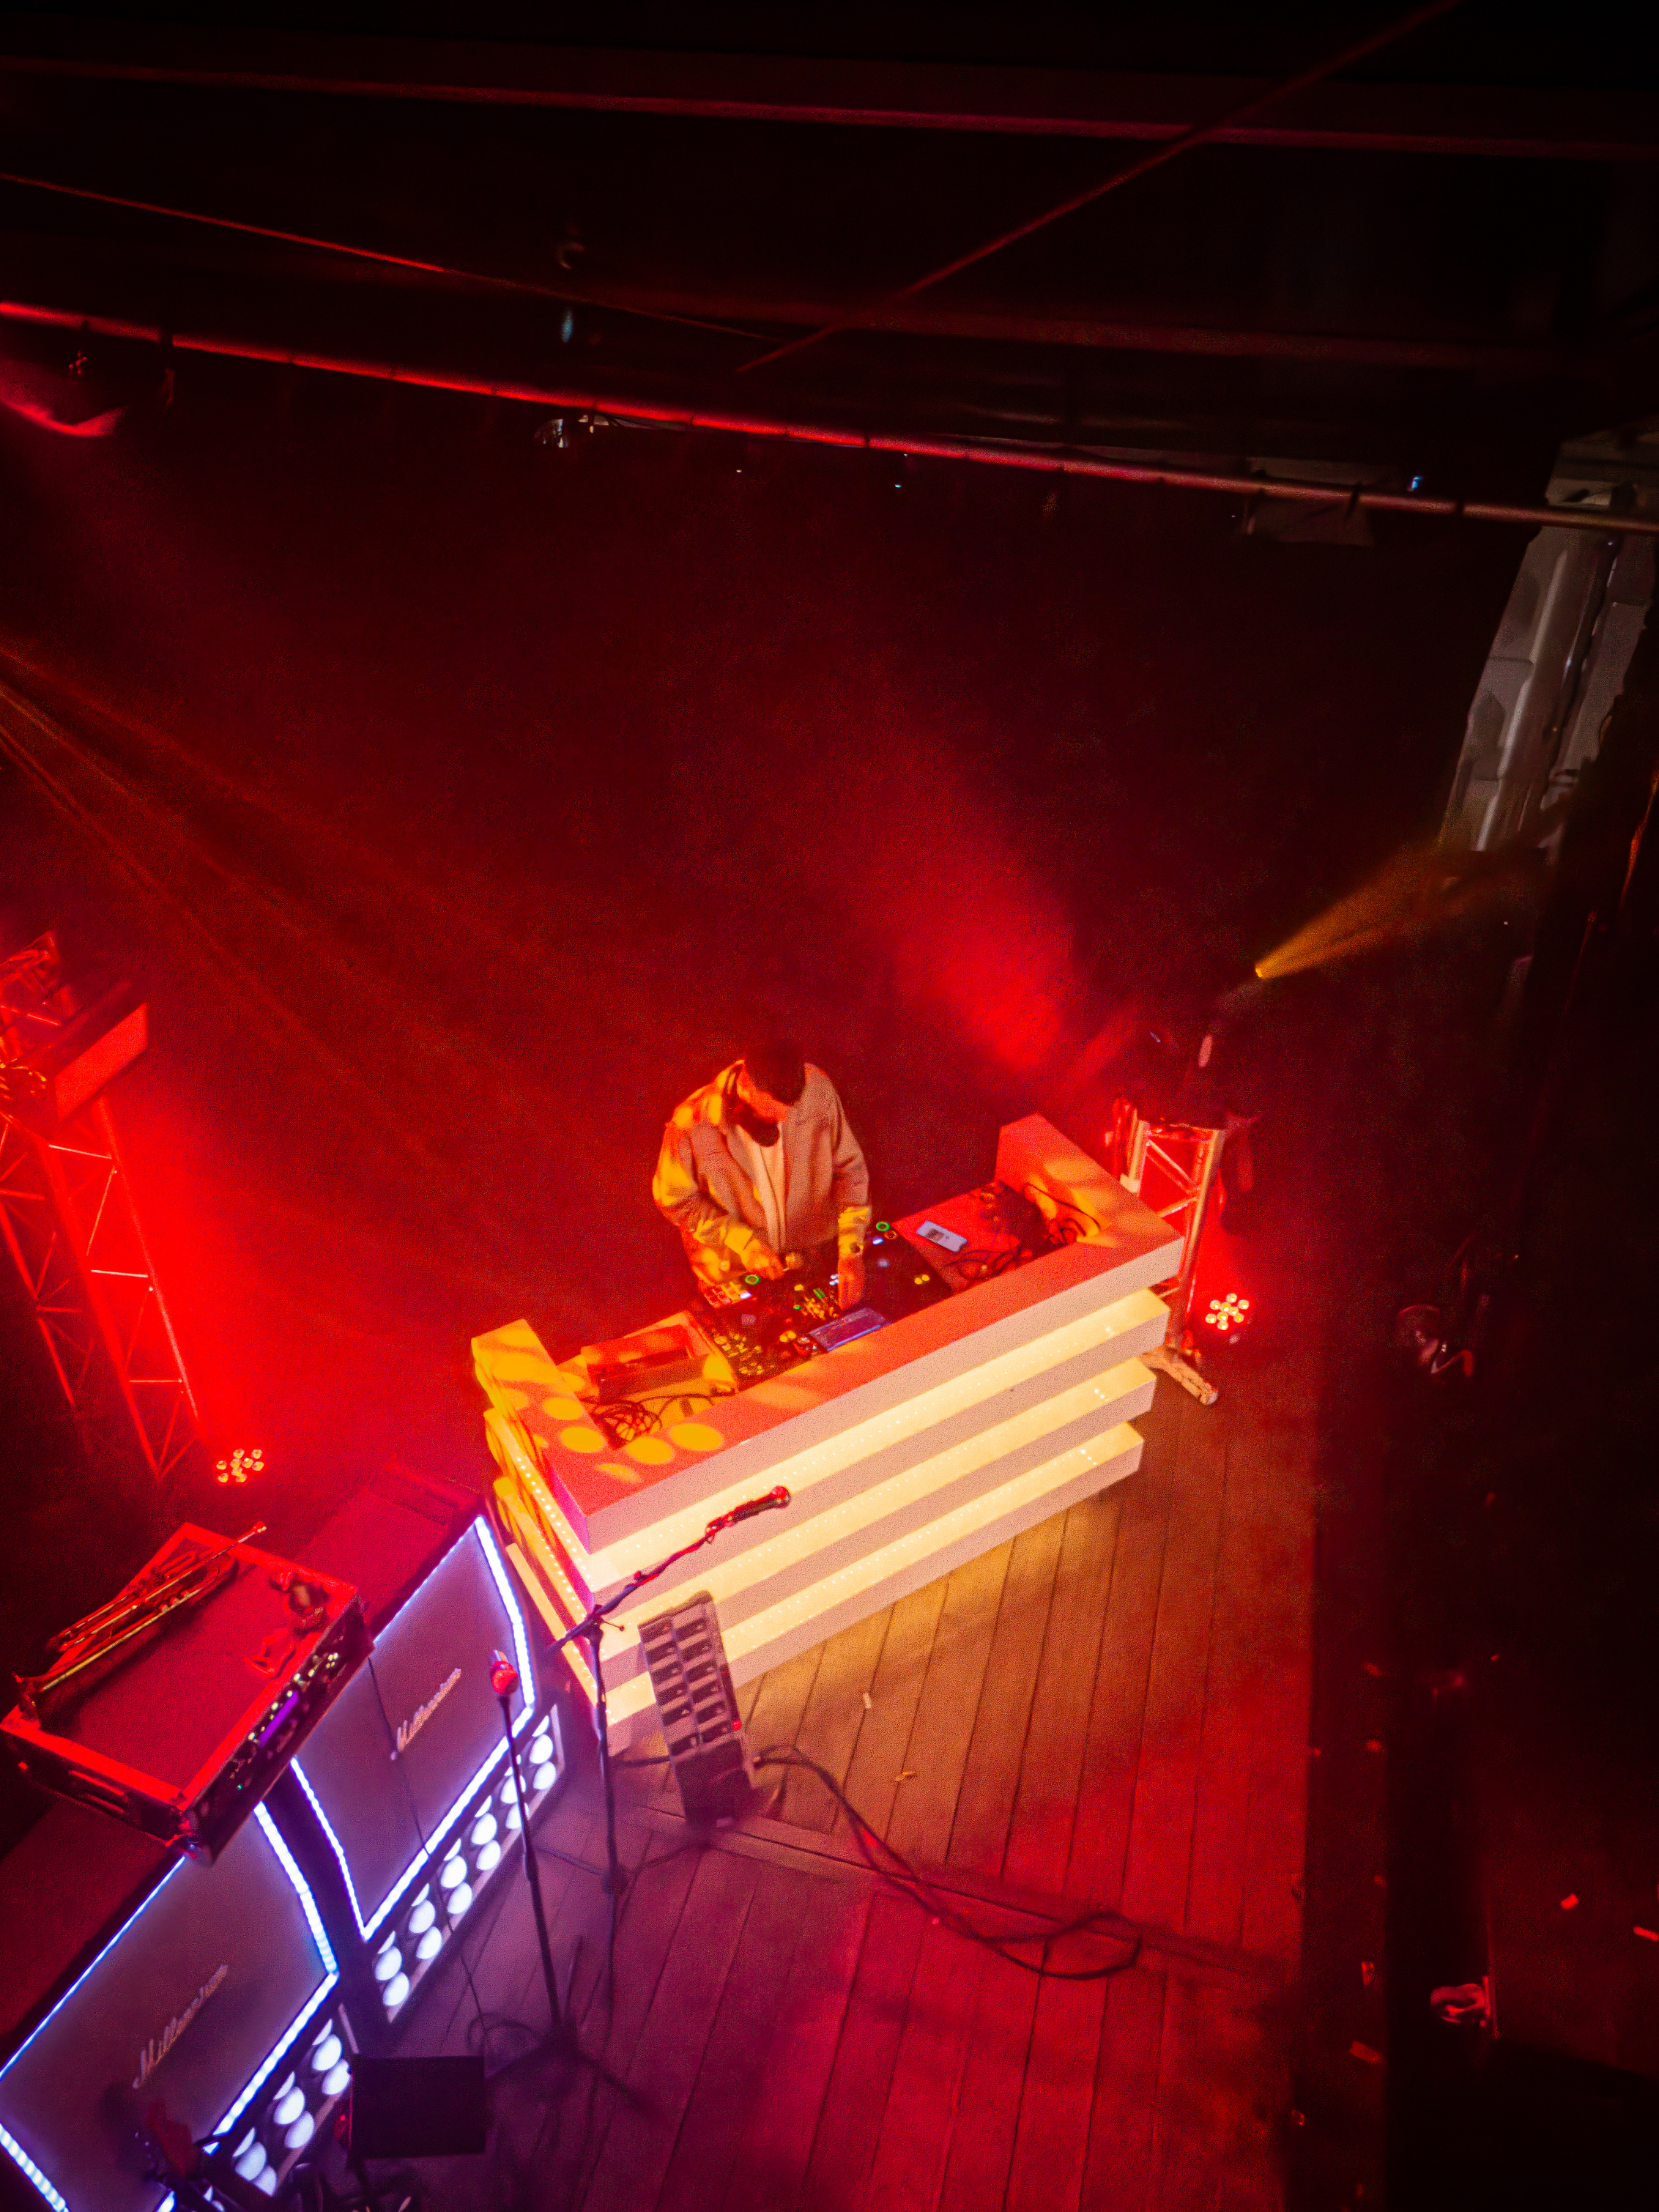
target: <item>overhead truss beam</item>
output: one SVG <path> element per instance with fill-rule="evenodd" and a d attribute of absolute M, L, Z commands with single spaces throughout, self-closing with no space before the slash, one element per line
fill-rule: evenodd
<path fill-rule="evenodd" d="M 0 318 L 100 335 L 193 353 L 543 406 L 574 416 L 726 433 L 798 443 L 963 461 L 1031 472 L 1294 501 L 1318 507 L 1417 514 L 1426 519 L 1474 520 L 1538 527 L 1547 525 L 1621 535 L 1659 536 L 1659 514 L 1467 499 L 1359 484 L 1350 486 L 1188 468 L 1149 455 L 1145 460 L 1070 449 L 886 432 L 600 391 L 593 386 L 562 386 L 489 379 L 392 362 L 288 348 L 259 341 L 185 332 L 70 311 L 0 301 Z"/>
<path fill-rule="evenodd" d="M 407 100 L 488 104 L 717 120 L 1157 142 L 1181 137 L 1205 118 L 1244 107 L 1269 88 L 1267 80 L 741 55 L 653 53 L 189 27 L 88 22 L 43 15 L 0 15 L 0 74 Z M 1213 143 L 1235 146 L 1620 163 L 1659 160 L 1659 98 L 1641 90 L 1329 82 L 1216 132 Z"/>

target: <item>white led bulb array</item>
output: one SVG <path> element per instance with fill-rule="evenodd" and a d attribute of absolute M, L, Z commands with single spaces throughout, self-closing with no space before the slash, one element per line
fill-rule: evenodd
<path fill-rule="evenodd" d="M 292 2069 L 283 2076 L 231 2147 L 232 2164 L 239 2178 L 272 2197 L 295 2157 L 307 2146 L 349 2086 L 350 2072 L 343 2025 L 331 2008 L 316 2025 L 310 2043 Z"/>
<path fill-rule="evenodd" d="M 435 1874 L 411 1893 L 375 1953 L 373 1972 L 388 2019 L 396 2018 L 453 1932 L 471 1909 L 483 1886 L 501 1864 L 507 1846 L 523 1827 L 511 1770 L 507 1767 L 476 1798 L 457 1823 L 455 1832 L 435 1861 Z M 551 1714 L 544 1716 L 520 1750 L 532 1819 L 559 1779 L 561 1770 L 557 1735 Z"/>

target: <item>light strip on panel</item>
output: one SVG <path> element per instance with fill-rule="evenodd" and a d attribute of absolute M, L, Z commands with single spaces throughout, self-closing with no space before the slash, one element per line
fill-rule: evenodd
<path fill-rule="evenodd" d="M 843 1543 L 859 1530 L 877 1524 L 930 1492 L 944 1488 L 1097 1411 L 1102 1405 L 1127 1400 L 1139 1384 L 1151 1384 L 1150 1372 L 1132 1360 L 995 1424 L 793 1526 L 787 1525 L 764 1543 L 718 1559 L 699 1575 L 719 1604 L 819 1551 Z M 618 1638 L 608 1647 L 612 1662 L 638 1642 L 638 1623 L 662 1605 L 660 1593 L 641 1595 L 640 1605 L 611 1619 Z"/>
<path fill-rule="evenodd" d="M 983 1528 L 1074 1480 L 1091 1468 L 1115 1461 L 1142 1441 L 1132 1425 L 1123 1422 L 866 1556 L 769 1608 L 721 1631 L 729 1658 L 739 1659 L 789 1630 L 799 1626 L 908 1565 L 940 1551 L 975 1528 Z M 606 1690 L 611 1713 L 618 1724 L 644 1710 L 653 1698 L 649 1677 L 640 1674 Z"/>
<path fill-rule="evenodd" d="M 40 2193 L 54 2209 L 54 2212 L 71 2212 L 69 2204 L 44 2172 L 3 2125 L 0 2124 L 0 2142 Z"/>
<path fill-rule="evenodd" d="M 805 1489 L 957 1413 L 969 1409 L 1065 1361 L 1107 1343 L 1141 1319 L 1149 1293 L 1138 1292 L 979 1364 L 840 1432 L 825 1442 L 764 1466 L 764 1475 L 797 1492 Z M 589 1585 L 599 1590 L 622 1579 L 655 1553 L 690 1540 L 707 1521 L 740 1501 L 757 1475 L 751 1474 L 731 1486 L 662 1519 L 609 1547 L 590 1553 L 572 1531 L 573 1559 L 586 1563 Z M 563 1516 L 551 1507 L 552 1525 L 569 1527 Z"/>
<path fill-rule="evenodd" d="M 300 1898 L 305 1915 L 329 1973 L 337 1978 L 337 1961 L 330 1943 L 313 1893 L 266 1807 L 260 1803 L 254 1808 L 255 1817 Z"/>
<path fill-rule="evenodd" d="M 320 1987 L 312 1994 L 238 2097 L 221 2118 L 212 2132 L 216 2135 L 229 2130 L 241 2116 L 291 2047 L 306 2024 L 339 1982 L 337 1961 L 331 1946 L 312 1892 L 264 1804 L 254 1808 L 254 1815 L 296 1893 L 325 1966 L 325 1977 Z"/>
<path fill-rule="evenodd" d="M 526 1498 L 520 1487 L 502 1504 L 521 1542 L 530 1547 L 558 1612 L 559 1620 L 557 1633 L 561 1635 L 584 1618 L 587 1609 L 570 1577 L 562 1546 L 550 1541 L 533 1498 Z"/>
<path fill-rule="evenodd" d="M 377 1932 L 421 1869 L 428 1863 L 467 1802 L 505 1755 L 505 1743 L 493 1749 L 366 1923 L 363 1919 L 343 1846 L 324 1813 L 317 1794 L 297 1759 L 291 1768 L 315 1810 L 343 1872 L 358 1929 L 366 1939 Z M 521 1711 L 513 1724 L 513 1733 L 519 1735 L 535 1717 L 534 1673 L 526 1626 L 494 1540 L 480 1519 L 470 1523 L 470 1533 L 476 1534 L 508 1616 L 520 1675 Z M 381 1632 L 390 1631 L 421 1593 L 417 1588 Z"/>
<path fill-rule="evenodd" d="M 519 1735 L 533 1717 L 536 1706 L 536 1680 L 526 1624 L 491 1532 L 481 1519 L 472 1523 L 512 1626 L 515 1653 L 521 1688 L 521 1711 L 512 1727 L 512 1734 Z"/>
<path fill-rule="evenodd" d="M 416 1855 L 369 1921 L 365 1936 L 373 1936 L 394 1908 L 416 1875 L 433 1859 L 465 1806 L 506 1755 L 504 1743 L 494 1748 L 430 1834 L 428 1844 Z"/>
<path fill-rule="evenodd" d="M 310 1803 L 339 1864 L 353 1914 L 360 1936 L 367 1936 L 369 1931 L 365 1925 L 345 1851 L 330 1821 L 316 1792 L 301 1765 L 295 1761 L 290 1769 Z"/>
<path fill-rule="evenodd" d="M 70 1988 L 36 2027 L 0 2071 L 0 2082 L 53 2019 L 70 2003 L 86 1980 L 169 1885 L 187 1869 L 185 1861 L 176 1863 L 112 1939 L 88 1965 Z M 70 2212 L 65 2200 L 7 2130 L 0 2125 L 0 2141 L 58 2212 Z"/>

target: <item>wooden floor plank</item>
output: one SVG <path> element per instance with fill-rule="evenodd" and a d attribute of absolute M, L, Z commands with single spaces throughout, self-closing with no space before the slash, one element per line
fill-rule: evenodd
<path fill-rule="evenodd" d="M 978 1989 L 988 1955 L 981 1948 L 935 1923 L 924 1929 L 911 1994 L 864 2203 L 864 2212 L 930 2212 L 942 2185 L 971 2033 Z"/>
<path fill-rule="evenodd" d="M 802 1912 L 800 1930 L 781 2009 L 774 2023 L 767 2073 L 738 2147 L 723 2200 L 723 2212 L 793 2212 L 798 2204 L 864 1941 L 872 1900 L 871 1884 L 815 1883 Z M 705 2199 L 710 2212 L 720 2198 Z"/>
<path fill-rule="evenodd" d="M 1174 1468 L 1186 1408 L 1200 1419 L 1201 1411 L 1171 1383 L 1160 1382 L 1152 1409 L 1140 1425 L 1147 1440 L 1138 1473 L 1116 1487 L 1121 1503 L 1105 1618 L 1092 1697 L 1065 1888 L 1115 1905 L 1121 1899 L 1132 1818 L 1144 1711 L 1158 1609 Z"/>
<path fill-rule="evenodd" d="M 779 1744 L 793 1746 L 822 1659 L 824 1646 L 817 1644 L 769 1670 L 760 1680 L 755 1698 L 746 1715 L 745 1726 L 750 1749 L 758 1752 Z"/>
<path fill-rule="evenodd" d="M 804 2212 L 842 2212 L 860 2204 L 877 2147 L 884 2106 L 907 2014 L 925 1920 L 914 1904 L 878 1893 L 872 1900 L 863 1947 L 822 2108 L 800 2201 Z"/>
<path fill-rule="evenodd" d="M 1005 2212 L 1073 2212 L 1079 2203 L 1085 2163 L 1101 2035 L 1109 1983 L 1044 1980 L 1039 1986 L 1022 2094 Z M 1089 1946 L 1067 1945 L 1068 1964 L 1090 1965 Z"/>
<path fill-rule="evenodd" d="M 620 1841 L 628 1863 L 677 1852 L 641 1872 L 626 1899 L 611 2016 L 603 1977 L 605 1901 L 597 1880 L 545 1860 L 557 1948 L 584 1939 L 574 1998 L 586 2045 L 654 2094 L 648 2112 L 574 2097 L 541 2117 L 526 2094 L 522 2161 L 498 2179 L 527 2212 L 569 2212 L 583 2146 L 591 2212 L 1215 2212 L 1223 2201 L 1267 2212 L 1277 2186 L 1265 2133 L 1289 2095 L 1273 2072 L 1287 2043 L 1239 1946 L 1295 1966 L 1303 1832 L 1312 1537 L 1312 1375 L 1287 1357 L 1238 1368 L 1218 1408 L 1202 1409 L 1161 1384 L 1138 1474 L 744 1687 L 750 1744 L 794 1742 L 824 1765 L 896 1846 L 937 1867 L 975 1921 L 1028 1929 L 1070 1896 L 1169 1929 L 1169 1943 L 1103 1984 L 1040 1983 L 880 1889 L 840 1837 L 823 1786 L 795 1783 L 712 1850 L 689 1844 L 667 1769 L 630 1773 Z M 492 2005 L 539 2018 L 533 1933 L 520 1877 L 481 1903 L 474 1975 Z M 597 1805 L 571 1792 L 549 1819 L 597 1867 L 604 1848 Z M 429 1994 L 463 2048 L 473 2002 L 454 1974 Z M 487 2212 L 470 2183 L 454 2212 Z"/>
<path fill-rule="evenodd" d="M 1252 1749 L 1242 1935 L 1244 1946 L 1296 1972 L 1299 1966 L 1302 1933 L 1301 1893 L 1304 1864 L 1307 1765 L 1305 1729 L 1291 1741 L 1260 1738 Z"/>
<path fill-rule="evenodd" d="M 629 1860 L 633 1867 L 618 1923 L 614 1976 L 605 1971 L 602 1955 L 584 1962 L 573 1990 L 572 2005 L 589 2050 L 615 2072 L 624 2075 L 653 2002 L 678 1924 L 702 1854 L 689 1849 L 644 1863 L 637 1831 L 628 1830 Z"/>
<path fill-rule="evenodd" d="M 567 1897 L 574 1919 L 562 1951 L 556 1948 L 556 1960 L 567 1977 L 568 2010 L 579 2026 L 587 2021 L 595 1994 L 602 1995 L 609 2006 L 608 1972 L 611 1901 L 602 1877 L 592 1876 L 573 1887 Z M 629 1880 L 647 1859 L 660 1855 L 665 1847 L 653 1832 L 622 1814 L 617 1822 L 618 1859 Z M 592 1850 L 585 1855 L 601 1869 L 606 1863 L 602 1808 L 595 1804 Z M 628 1905 L 625 1893 L 618 1927 L 626 1917 Z M 646 1878 L 656 1880 L 653 1869 Z"/>
<path fill-rule="evenodd" d="M 722 2201 L 755 2104 L 776 2087 L 775 2042 L 797 1948 L 817 1883 L 780 1866 L 759 1866 L 754 1891 L 699 2071 L 658 2197 L 656 2212 L 704 2212 Z"/>
<path fill-rule="evenodd" d="M 840 1632 L 822 1645 L 822 1656 L 795 1739 L 796 1748 L 841 1780 L 848 1771 L 868 1710 L 863 1699 L 872 1691 L 892 1609 L 888 1607 Z M 823 1832 L 836 1827 L 842 1820 L 836 1800 L 814 1775 L 797 1772 L 789 1775 L 775 1817 Z"/>
<path fill-rule="evenodd" d="M 1227 1441 L 1225 1428 L 1194 1405 L 1195 1417 L 1182 1423 L 1168 1528 L 1122 1891 L 1122 1909 L 1128 1917 L 1149 1924 L 1181 1929 L 1188 1886 L 1206 1674 L 1214 1602 Z"/>
<path fill-rule="evenodd" d="M 902 1769 L 912 1775 L 896 1795 L 886 1838 L 897 1849 L 922 1863 L 942 1863 L 947 1850 L 995 1631 L 998 1610 L 1013 1549 L 1012 1541 L 962 1565 L 945 1578 L 943 1599 Z"/>
<path fill-rule="evenodd" d="M 617 2101 L 607 2129 L 594 2147 L 592 2176 L 583 2199 L 584 2212 L 642 2212 L 654 2203 L 670 2162 L 761 1871 L 751 1862 L 713 1850 L 698 1864 L 657 1984 L 654 1996 L 628 2067 L 626 2079 L 641 2102 Z"/>
<path fill-rule="evenodd" d="M 689 1857 L 651 1869 L 629 1893 L 618 1930 L 614 1980 L 606 1969 L 609 1899 L 596 1882 L 583 1902 L 580 1948 L 570 1996 L 570 2013 L 583 2053 L 616 2073 L 623 2075 L 653 1997 L 695 1864 Z M 497 2130 L 497 2156 L 505 2166 L 502 2201 L 519 2200 L 529 2212 L 560 2212 L 580 2201 L 580 2188 L 614 2112 L 616 2097 L 593 2067 L 580 2063 L 568 2075 L 550 2077 L 558 2093 L 549 2103 L 540 2086 L 550 2081 L 546 2066 L 532 2059 L 514 2105 Z M 636 1862 L 642 1844 L 639 1832 L 625 1827 L 620 1838 L 625 1863 Z"/>
<path fill-rule="evenodd" d="M 895 1603 L 872 1687 L 872 1707 L 861 1726 L 843 1785 L 849 1799 L 878 1832 L 884 1835 L 899 1787 L 896 1778 L 902 1770 L 935 1630 L 943 1608 L 946 1583 L 938 1580 Z"/>
<path fill-rule="evenodd" d="M 1001 2212 L 1014 2149 L 1020 2097 L 1039 1984 L 1033 1976 L 994 1954 L 988 1954 L 980 1982 L 969 2050 L 939 2203 L 939 2212 Z"/>
<path fill-rule="evenodd" d="M 1121 1505 L 1118 1485 L 1073 1507 L 1065 1516 L 1060 1559 L 1004 1865 L 1005 1875 L 1012 1882 L 1058 1893 L 1065 1887 L 1094 1688 L 1099 1662 Z"/>
<path fill-rule="evenodd" d="M 998 1610 L 996 1627 L 951 1834 L 946 1863 L 988 1874 L 1001 1871 L 1059 1559 L 1064 1520 L 1058 1515 L 1015 1538 Z"/>
<path fill-rule="evenodd" d="M 1267 2049 L 1261 2021 L 1242 1992 L 1212 1978 L 1170 1974 L 1164 2008 L 1152 2151 L 1151 2200 L 1160 2212 L 1214 2212 L 1232 2179 L 1249 2177 L 1272 2198 L 1271 2127 L 1288 2099 L 1276 2077 L 1284 2070 Z"/>
<path fill-rule="evenodd" d="M 531 1904 L 523 1875 L 519 1840 L 514 1837 L 489 1890 L 462 1923 L 458 1936 L 415 2000 L 417 2009 L 407 2030 L 410 2049 L 434 2055 L 476 2051 L 477 2013 L 545 2023 L 545 2006 L 530 2001 L 541 1979 Z M 534 1832 L 538 1844 L 555 1843 L 574 1856 L 585 1856 L 592 1841 L 592 1817 L 568 1792 L 538 1824 Z M 578 1886 L 592 1877 L 545 1855 L 538 1863 L 550 1931 L 570 1924 L 581 1901 L 568 1902 Z"/>
<path fill-rule="evenodd" d="M 1100 2041 L 1088 2144 L 1079 2199 L 1080 2212 L 1146 2212 L 1150 2203 L 1151 2166 L 1166 1984 L 1164 1970 L 1142 1963 L 1110 1978 Z"/>
<path fill-rule="evenodd" d="M 1253 1524 L 1263 1579 L 1279 1598 L 1259 1621 L 1255 1653 L 1259 1687 L 1252 1739 L 1242 1926 L 1245 1941 L 1294 1972 L 1300 1952 L 1300 1908 L 1295 1893 L 1303 1873 L 1312 1657 L 1311 1605 L 1314 1580 L 1314 1477 L 1319 1377 L 1313 1352 L 1302 1348 L 1281 1360 L 1243 1410 L 1261 1447 L 1249 1455 L 1241 1474 L 1238 1512 Z"/>
<path fill-rule="evenodd" d="M 1221 1539 L 1199 1748 L 1199 1767 L 1183 1929 L 1212 1942 L 1243 1943 L 1243 1904 L 1249 1823 L 1249 1766 L 1254 1742 L 1267 1730 L 1284 1688 L 1272 1665 L 1275 1615 L 1305 1605 L 1305 1595 L 1285 1586 L 1271 1530 L 1243 1507 L 1244 1480 L 1255 1454 L 1255 1440 L 1234 1438 L 1230 1445 Z"/>

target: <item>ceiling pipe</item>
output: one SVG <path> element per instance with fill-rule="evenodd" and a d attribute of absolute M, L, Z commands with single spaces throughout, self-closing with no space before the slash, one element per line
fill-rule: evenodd
<path fill-rule="evenodd" d="M 362 35 L 70 20 L 39 14 L 0 15 L 0 72 L 9 76 L 424 102 L 501 105 L 708 120 L 1155 142 L 1178 137 L 1193 121 L 1262 88 L 1260 81 L 1176 74 L 771 55 L 565 48 L 451 40 L 435 42 Z M 1298 100 L 1288 114 L 1232 125 L 1217 135 L 1227 145 L 1510 159 L 1648 163 L 1659 158 L 1652 96 L 1643 89 L 1365 82 L 1328 84 Z"/>
<path fill-rule="evenodd" d="M 1659 516 L 1530 503 L 1457 499 L 1428 494 L 1187 469 L 1155 461 L 1134 462 L 1075 452 L 855 429 L 576 389 L 494 380 L 348 356 L 311 353 L 252 341 L 163 331 L 158 327 L 16 302 L 0 301 L 0 319 L 158 346 L 165 349 L 526 404 L 568 412 L 669 428 L 715 431 L 803 444 L 961 461 L 1043 474 L 1297 501 L 1312 506 L 1538 527 L 1553 526 L 1659 538 Z"/>

